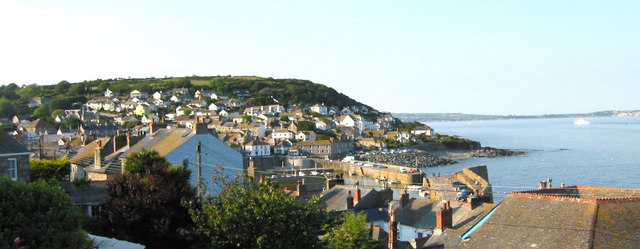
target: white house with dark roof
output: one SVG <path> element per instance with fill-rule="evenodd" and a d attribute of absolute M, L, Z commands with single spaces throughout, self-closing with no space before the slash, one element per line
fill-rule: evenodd
<path fill-rule="evenodd" d="M 261 156 L 268 156 L 271 154 L 270 151 L 270 145 L 267 143 L 262 142 L 257 140 L 253 140 L 244 145 L 245 154 L 248 156 L 252 157 Z"/>
<path fill-rule="evenodd" d="M 316 104 L 312 106 L 310 108 L 312 112 L 315 112 L 324 115 L 328 114 L 328 107 L 324 105 L 324 103 L 320 104 Z"/>

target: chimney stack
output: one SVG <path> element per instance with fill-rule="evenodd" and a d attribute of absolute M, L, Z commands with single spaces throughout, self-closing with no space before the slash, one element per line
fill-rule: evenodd
<path fill-rule="evenodd" d="M 436 228 L 442 231 L 446 228 L 451 228 L 452 226 L 452 210 L 450 206 L 450 201 L 445 201 L 447 202 L 443 202 L 443 206 L 441 210 L 437 212 L 437 226 Z"/>
<path fill-rule="evenodd" d="M 356 181 L 355 184 L 355 193 L 354 202 L 357 203 L 359 202 L 361 195 L 361 190 L 359 188 L 359 181 Z"/>
<path fill-rule="evenodd" d="M 394 249 L 398 248 L 397 231 L 397 223 L 395 220 L 395 215 L 393 209 L 392 211 L 390 206 L 389 215 L 390 213 L 389 230 L 389 239 L 388 248 L 390 249 Z"/>
<path fill-rule="evenodd" d="M 127 148 L 128 147 L 130 148 L 132 144 L 131 143 L 131 131 L 127 131 L 126 140 L 127 144 Z"/>
<path fill-rule="evenodd" d="M 97 145 L 94 150 L 94 168 L 96 169 L 100 169 L 101 167 L 101 156 L 102 146 L 102 142 L 103 141 L 99 140 L 97 141 Z"/>
<path fill-rule="evenodd" d="M 207 134 L 208 132 L 208 130 L 207 123 L 204 122 L 204 118 L 200 119 L 200 117 L 196 117 L 196 121 L 193 125 L 194 132 L 197 134 Z"/>
<path fill-rule="evenodd" d="M 408 204 L 409 200 L 409 195 L 406 190 L 405 188 L 401 194 L 400 193 L 399 203 L 400 207 L 403 207 Z"/>
<path fill-rule="evenodd" d="M 348 194 L 348 196 L 346 200 L 347 202 L 347 209 L 353 209 L 354 205 L 354 199 L 352 195 L 351 196 L 351 191 L 349 191 Z"/>

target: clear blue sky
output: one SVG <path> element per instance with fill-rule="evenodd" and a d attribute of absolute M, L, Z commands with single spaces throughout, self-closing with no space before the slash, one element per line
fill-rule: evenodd
<path fill-rule="evenodd" d="M 536 114 L 586 112 L 615 109 L 640 109 L 640 1 L 325 1 L 13 1 L 0 1 L 0 84 L 53 84 L 63 80 L 75 82 L 97 78 L 232 75 L 251 75 L 279 78 L 298 78 L 324 84 L 383 111 L 402 112 L 455 112 L 485 114 Z"/>

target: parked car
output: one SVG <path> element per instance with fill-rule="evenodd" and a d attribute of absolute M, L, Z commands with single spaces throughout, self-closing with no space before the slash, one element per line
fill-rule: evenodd
<path fill-rule="evenodd" d="M 399 171 L 401 173 L 407 173 L 407 172 L 406 168 L 400 168 Z"/>

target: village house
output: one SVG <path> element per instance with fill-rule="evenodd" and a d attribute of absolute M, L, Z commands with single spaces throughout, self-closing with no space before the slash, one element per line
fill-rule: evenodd
<path fill-rule="evenodd" d="M 48 134 L 55 134 L 57 130 L 55 126 L 54 125 L 50 123 L 40 119 L 36 119 L 36 120 L 23 126 L 22 125 L 23 132 L 30 136 L 34 136 Z"/>
<path fill-rule="evenodd" d="M 19 181 L 30 182 L 30 167 L 29 158 L 30 154 L 29 150 L 12 137 L 0 131 L 0 175 L 6 175 L 14 181 Z"/>
<path fill-rule="evenodd" d="M 153 99 L 157 100 L 161 100 L 165 98 L 167 96 L 169 96 L 167 94 L 162 92 L 163 91 L 158 91 L 156 92 L 152 95 Z"/>
<path fill-rule="evenodd" d="M 364 138 L 357 141 L 363 147 L 367 148 L 373 146 L 374 146 L 381 150 L 386 149 L 386 145 L 384 142 L 378 141 L 377 141 L 373 138 Z"/>
<path fill-rule="evenodd" d="M 435 137 L 435 133 L 433 129 L 431 127 L 424 125 L 426 126 L 422 126 L 416 127 L 415 128 L 411 130 L 411 134 L 417 136 L 423 134 L 432 139 Z"/>
<path fill-rule="evenodd" d="M 28 102 L 28 107 L 33 108 L 48 104 L 50 102 L 50 98 L 44 97 L 32 97 Z"/>
<path fill-rule="evenodd" d="M 105 92 L 104 93 L 104 97 L 112 97 L 119 96 L 120 94 L 120 93 L 116 91 L 112 91 L 107 88 Z"/>
<path fill-rule="evenodd" d="M 175 88 L 168 91 L 168 95 L 189 95 L 189 89 L 187 88 Z"/>
<path fill-rule="evenodd" d="M 318 119 L 320 120 L 315 121 L 315 125 L 316 129 L 324 131 L 330 130 L 331 128 L 331 122 L 326 122 L 322 120 Z"/>
<path fill-rule="evenodd" d="M 260 123 L 252 123 L 248 124 L 239 124 L 235 126 L 234 131 L 237 132 L 241 132 L 247 134 L 247 135 L 252 137 L 256 137 L 260 139 L 264 139 L 266 135 L 265 126 L 264 124 Z"/>
<path fill-rule="evenodd" d="M 206 101 L 202 100 L 195 99 L 193 100 L 186 105 L 196 108 L 206 107 L 207 105 Z"/>
<path fill-rule="evenodd" d="M 341 115 L 352 115 L 355 113 L 348 107 L 344 107 L 340 112 Z"/>
<path fill-rule="evenodd" d="M 135 154 L 143 149 L 156 151 L 173 165 L 184 164 L 191 170 L 192 174 L 196 174 L 198 153 L 196 149 L 196 144 L 201 143 L 201 165 L 204 179 L 210 179 L 215 168 L 219 166 L 228 169 L 224 173 L 232 177 L 237 173 L 242 172 L 242 155 L 222 142 L 207 129 L 206 123 L 200 122 L 193 125 L 193 129 L 180 128 L 168 129 L 159 129 L 146 136 L 121 136 L 101 138 L 89 144 L 85 145 L 71 161 L 72 165 L 72 176 L 77 177 L 86 176 L 93 180 L 104 180 L 111 179 L 114 175 L 122 172 L 122 168 L 127 156 Z M 196 186 L 197 176 L 191 176 L 191 184 Z M 134 139 L 141 139 L 136 143 Z"/>
<path fill-rule="evenodd" d="M 30 123 L 31 122 L 37 119 L 38 118 L 34 116 L 20 115 L 14 115 L 11 119 L 11 123 L 17 126 L 17 125 Z"/>
<path fill-rule="evenodd" d="M 327 106 L 324 105 L 324 103 L 320 104 L 316 104 L 310 107 L 311 111 L 314 112 L 318 113 L 322 115 L 324 115 L 328 114 L 328 110 Z"/>
<path fill-rule="evenodd" d="M 211 97 L 214 92 L 209 90 L 205 90 L 199 89 L 201 90 L 196 90 L 196 92 L 194 94 L 194 98 L 200 99 L 205 98 L 211 98 Z"/>
<path fill-rule="evenodd" d="M 271 154 L 270 151 L 271 146 L 267 143 L 262 142 L 258 140 L 253 140 L 243 145 L 246 154 L 244 155 L 252 157 L 261 156 L 268 156 Z"/>
<path fill-rule="evenodd" d="M 257 116 L 261 114 L 272 114 L 277 115 L 280 113 L 284 112 L 284 108 L 280 105 L 267 105 L 265 106 L 255 106 L 247 108 L 246 107 L 243 113 L 243 114 L 251 116 Z"/>
<path fill-rule="evenodd" d="M 298 143 L 297 148 L 303 153 L 308 153 L 309 155 L 318 156 L 328 159 L 336 159 L 345 156 L 349 152 L 353 152 L 355 148 L 354 147 L 354 143 L 350 141 L 336 140 L 319 140 L 315 141 L 306 141 Z"/>
<path fill-rule="evenodd" d="M 100 124 L 94 123 L 83 123 L 80 127 L 80 133 L 83 134 L 87 134 L 94 135 L 99 137 L 116 135 L 119 130 L 123 130 L 121 126 L 116 125 L 112 123 L 104 123 Z"/>
<path fill-rule="evenodd" d="M 299 141 L 309 141 L 313 142 L 316 141 L 316 133 L 312 131 L 301 131 L 296 134 L 295 139 Z"/>
<path fill-rule="evenodd" d="M 236 96 L 241 97 L 250 97 L 252 96 L 250 92 L 251 91 L 245 90 L 234 90 L 234 94 L 235 92 Z"/>
<path fill-rule="evenodd" d="M 208 106 L 209 111 L 210 110 L 216 110 L 214 111 L 222 110 L 226 108 L 226 106 L 222 104 L 212 103 Z"/>
<path fill-rule="evenodd" d="M 293 144 L 288 140 L 281 140 L 283 141 L 279 141 L 273 148 L 274 152 L 274 154 L 279 155 L 288 155 L 289 151 L 293 146 Z"/>
<path fill-rule="evenodd" d="M 296 135 L 292 132 L 286 129 L 277 129 L 270 135 L 276 140 L 285 140 L 293 139 L 295 136 Z"/>

